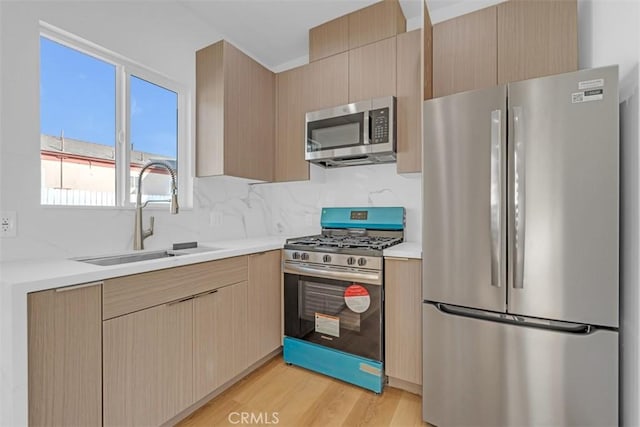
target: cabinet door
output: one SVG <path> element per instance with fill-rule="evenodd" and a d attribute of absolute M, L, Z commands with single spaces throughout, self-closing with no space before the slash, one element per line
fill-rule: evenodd
<path fill-rule="evenodd" d="M 398 34 L 406 31 L 406 20 L 398 0 L 382 0 L 364 8 L 358 10 L 347 15 L 349 20 L 348 24 L 349 34 L 349 49 L 352 49 L 392 37 Z"/>
<path fill-rule="evenodd" d="M 225 41 L 224 58 L 224 168 L 225 175 L 268 181 L 274 180 L 275 122 L 275 74 L 258 63 L 230 44 Z"/>
<path fill-rule="evenodd" d="M 577 24 L 577 0 L 540 1 L 536 0 L 511 0 L 497 6 L 498 48 L 498 84 L 578 70 Z"/>
<path fill-rule="evenodd" d="M 314 27 L 309 30 L 309 61 L 312 62 L 335 54 L 344 52 L 349 49 L 349 19 L 348 14 Z"/>
<path fill-rule="evenodd" d="M 392 37 L 387 39 L 355 49 L 349 50 L 349 102 L 355 102 L 367 99 L 393 95 L 396 95 L 396 37 Z"/>
<path fill-rule="evenodd" d="M 257 361 L 279 347 L 281 343 L 281 325 L 282 287 L 281 256 L 280 251 L 277 250 L 249 256 L 249 330 L 248 351 L 250 364 Z"/>
<path fill-rule="evenodd" d="M 29 425 L 60 425 L 99 426 L 102 422 L 102 393 L 101 284 L 85 286 L 71 287 L 32 293 L 28 295 L 28 381 Z"/>
<path fill-rule="evenodd" d="M 196 297 L 194 303 L 194 401 L 199 400 L 241 372 L 249 366 L 247 354 L 247 281 L 217 289 L 208 294 Z"/>
<path fill-rule="evenodd" d="M 422 136 L 422 95 L 421 84 L 422 80 L 421 59 L 421 44 L 422 30 L 416 30 L 397 35 L 397 73 L 400 77 L 397 82 L 397 169 L 398 173 L 420 172 L 422 160 L 421 154 Z"/>
<path fill-rule="evenodd" d="M 493 6 L 433 25 L 433 97 L 439 97 L 464 91 L 495 86 L 497 82 L 497 9 Z"/>
<path fill-rule="evenodd" d="M 304 67 L 306 69 L 303 75 L 303 95 L 305 112 L 313 111 L 345 104 L 349 103 L 349 53 L 346 52 L 313 62 Z"/>
<path fill-rule="evenodd" d="M 104 426 L 125 426 L 160 425 L 193 403 L 193 298 L 188 300 L 165 304 L 112 319 L 103 322 L 104 386 L 103 394 L 104 404 Z"/>
<path fill-rule="evenodd" d="M 305 158 L 305 115 L 306 111 L 304 93 L 305 74 L 309 70 L 308 66 L 303 66 L 277 74 L 277 117 L 276 158 L 275 181 L 309 180 L 309 165 Z"/>
<path fill-rule="evenodd" d="M 388 376 L 418 385 L 422 383 L 422 291 L 421 260 L 411 259 L 401 259 L 385 258 L 385 371 Z"/>

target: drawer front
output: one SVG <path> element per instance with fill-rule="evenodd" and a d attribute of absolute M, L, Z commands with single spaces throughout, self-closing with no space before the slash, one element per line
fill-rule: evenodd
<path fill-rule="evenodd" d="M 157 305 L 180 299 L 235 283 L 246 281 L 248 277 L 247 256 L 241 256 L 225 259 L 166 269 L 105 280 L 103 287 L 103 320 L 109 319 Z"/>

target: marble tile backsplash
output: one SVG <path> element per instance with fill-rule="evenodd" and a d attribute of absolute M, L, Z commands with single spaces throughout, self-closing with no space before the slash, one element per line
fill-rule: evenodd
<path fill-rule="evenodd" d="M 248 180 L 230 177 L 195 178 L 194 183 L 194 205 L 192 209 L 182 209 L 179 215 L 171 215 L 164 209 L 146 209 L 144 214 L 145 228 L 150 215 L 155 215 L 155 234 L 145 241 L 145 249 L 165 248 L 175 242 L 195 241 L 210 242 L 275 235 L 284 236 L 301 236 L 320 232 L 320 208 L 332 206 L 404 206 L 406 210 L 406 241 L 421 242 L 421 174 L 396 175 L 396 164 L 383 165 L 361 166 L 327 170 L 312 165 L 310 181 L 281 183 L 254 183 Z M 0 260 L 5 261 L 29 258 L 68 258 L 131 251 L 134 213 L 131 209 L 39 207 L 19 212 L 18 238 L 0 240 Z"/>

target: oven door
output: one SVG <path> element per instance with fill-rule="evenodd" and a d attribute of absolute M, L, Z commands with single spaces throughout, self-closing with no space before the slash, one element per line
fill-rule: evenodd
<path fill-rule="evenodd" d="M 284 272 L 285 335 L 314 343 L 373 360 L 383 361 L 383 287 L 381 283 L 377 284 L 364 283 L 360 281 L 331 279 L 316 276 Z"/>

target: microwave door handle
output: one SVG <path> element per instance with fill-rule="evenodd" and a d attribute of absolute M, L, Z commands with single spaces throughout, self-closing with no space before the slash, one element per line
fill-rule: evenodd
<path fill-rule="evenodd" d="M 366 144 L 371 144 L 371 122 L 370 118 L 369 111 L 364 111 L 363 114 L 363 143 Z"/>

